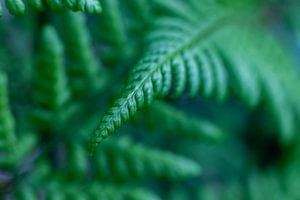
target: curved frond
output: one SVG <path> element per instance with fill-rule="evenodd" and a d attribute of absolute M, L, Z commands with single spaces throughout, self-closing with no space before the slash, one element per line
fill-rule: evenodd
<path fill-rule="evenodd" d="M 210 16 L 200 13 L 195 13 L 191 8 L 187 15 L 182 15 L 187 12 L 188 6 L 170 9 L 181 17 L 162 17 L 156 20 L 156 30 L 151 33 L 147 39 L 149 46 L 145 54 L 131 72 L 126 85 L 120 97 L 112 106 L 103 118 L 92 136 L 91 149 L 131 117 L 140 109 L 152 103 L 153 99 L 169 96 L 177 99 L 188 90 L 190 97 L 200 93 L 205 97 L 214 98 L 222 102 L 229 94 L 238 96 L 240 100 L 252 109 L 262 105 L 269 110 L 270 117 L 277 123 L 282 143 L 287 144 L 294 135 L 294 121 L 295 113 L 291 108 L 296 106 L 296 102 L 300 101 L 299 95 L 295 95 L 297 87 L 290 85 L 291 81 L 287 80 L 287 75 L 291 76 L 298 87 L 300 82 L 293 64 L 284 56 L 286 52 L 281 52 L 282 47 L 271 39 L 270 33 L 258 26 L 254 29 L 249 29 L 238 21 L 230 18 L 225 9 L 217 16 Z M 249 26 L 253 26 L 252 20 L 245 21 Z M 281 64 L 285 67 L 286 72 L 280 68 Z M 293 99 L 286 99 L 289 95 Z M 271 46 L 275 51 L 270 50 Z M 299 106 L 297 108 L 299 114 Z"/>
<path fill-rule="evenodd" d="M 103 119 L 100 125 L 95 132 L 93 139 L 93 145 L 98 143 L 109 134 L 136 113 L 138 109 L 150 104 L 154 98 L 164 97 L 168 95 L 175 97 L 180 96 L 186 89 L 186 82 L 192 82 L 190 79 L 194 76 L 189 77 L 186 73 L 186 67 L 183 60 L 183 55 L 188 54 L 193 55 L 195 47 L 203 42 L 203 40 L 209 38 L 222 23 L 224 23 L 224 18 L 213 18 L 215 19 L 208 20 L 195 31 L 194 30 L 194 25 L 188 22 L 186 25 L 189 29 L 180 30 L 183 28 L 177 22 L 177 29 L 171 32 L 159 30 L 149 36 L 149 40 L 153 41 L 150 45 L 149 50 L 133 70 L 128 80 L 128 83 L 122 93 L 122 97 L 118 99 Z M 169 27 L 164 28 L 168 29 Z"/>
<path fill-rule="evenodd" d="M 238 95 L 243 102 L 253 108 L 263 104 L 272 119 L 277 125 L 278 132 L 280 135 L 280 141 L 283 145 L 291 142 L 296 130 L 295 118 L 300 115 L 299 108 L 300 96 L 296 90 L 300 86 L 300 82 L 295 65 L 290 58 L 288 52 L 285 52 L 283 47 L 276 41 L 274 37 L 265 30 L 259 26 L 250 29 L 242 26 L 232 28 L 236 33 L 236 37 L 232 38 L 230 31 L 219 43 L 226 60 L 230 62 L 228 69 L 233 70 L 234 74 L 238 73 L 238 76 L 232 76 L 234 79 L 240 77 L 237 83 L 233 82 L 231 84 L 236 90 L 235 94 Z"/>

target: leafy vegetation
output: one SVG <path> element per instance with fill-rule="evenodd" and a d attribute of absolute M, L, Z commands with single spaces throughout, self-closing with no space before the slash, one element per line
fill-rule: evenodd
<path fill-rule="evenodd" d="M 225 0 L 127 0 L 7 0 L 0 5 L 0 199 L 131 199 L 152 200 L 156 199 L 243 200 L 281 199 L 292 200 L 300 198 L 299 126 L 300 116 L 299 31 L 300 17 L 297 9 L 300 5 L 297 1 L 289 0 L 284 4 L 279 0 L 268 1 L 250 0 L 239 1 Z"/>

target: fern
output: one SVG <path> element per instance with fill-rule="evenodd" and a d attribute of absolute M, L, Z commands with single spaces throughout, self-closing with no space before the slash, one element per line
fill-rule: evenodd
<path fill-rule="evenodd" d="M 7 85 L 7 77 L 3 72 L 0 75 L 0 122 L 0 158 L 1 170 L 8 169 L 15 166 L 20 163 L 24 156 L 28 154 L 36 143 L 36 140 L 32 133 L 22 133 L 23 135 L 17 139 L 15 123 L 15 120 L 11 113 L 8 96 Z"/>
<path fill-rule="evenodd" d="M 27 0 L 27 5 L 33 10 L 38 12 L 42 11 L 47 7 L 56 12 L 61 12 L 65 10 L 65 9 L 69 9 L 73 11 L 85 11 L 89 13 L 101 13 L 102 9 L 101 5 L 99 1 L 100 0 L 44 0 L 46 1 L 40 0 Z M 19 16 L 24 14 L 26 10 L 26 8 L 25 4 L 23 0 L 5 0 L 6 6 L 8 10 L 12 15 Z M 1 10 L 0 15 L 1 17 L 2 12 Z"/>
<path fill-rule="evenodd" d="M 10 110 L 9 105 L 7 89 L 7 77 L 3 74 L 1 72 L 0 77 L 0 107 L 0 122 L 1 126 L 0 137 L 0 149 L 2 154 L 5 154 L 1 156 L 8 157 L 14 157 L 14 156 L 16 152 L 16 143 L 15 128 L 15 124 L 14 119 Z M 4 158 L 3 161 L 5 160 Z"/>
<path fill-rule="evenodd" d="M 104 76 L 101 77 L 100 71 L 99 64 L 91 51 L 91 41 L 84 23 L 84 17 L 79 13 L 70 13 L 70 12 L 63 15 L 62 18 L 63 35 L 65 46 L 66 54 L 68 59 L 67 66 L 67 70 L 70 77 L 70 82 L 72 93 L 76 97 L 84 96 L 93 92 L 101 87 L 101 81 L 103 81 Z M 68 33 L 72 33 L 71 35 Z"/>
<path fill-rule="evenodd" d="M 5 2 L 7 7 L 11 14 L 12 13 L 14 15 L 18 16 L 22 15 L 25 11 L 25 6 L 23 1 L 21 0 L 6 0 Z"/>
<path fill-rule="evenodd" d="M 132 0 L 128 1 L 114 0 L 7 0 L 0 3 L 5 7 L 0 22 L 0 181 L 0 199 L 179 199 L 221 199 L 225 200 L 240 199 L 299 199 L 299 131 L 300 107 L 299 81 L 297 30 L 298 18 L 297 9 L 300 4 L 293 0 L 289 0 L 284 7 L 280 1 L 184 0 Z M 122 136 L 108 138 L 96 149 L 96 145 L 122 125 L 136 116 L 136 120 L 119 130 Z M 88 143 L 97 154 L 89 158 L 85 147 Z M 91 139 L 89 133 L 95 130 L 95 125 L 103 114 L 104 116 Z M 101 12 L 100 2 L 104 12 L 98 16 L 89 14 Z M 110 104 L 114 103 L 105 115 L 105 110 Z M 19 17 L 11 16 L 6 12 L 23 16 Z M 113 99 L 121 91 L 120 99 Z M 122 82 L 127 79 L 122 91 Z M 4 79 L 9 76 L 9 83 Z"/>
<path fill-rule="evenodd" d="M 148 52 L 135 68 L 128 80 L 128 84 L 123 91 L 123 95 L 114 105 L 103 119 L 101 123 L 98 127 L 93 137 L 93 145 L 98 143 L 116 128 L 120 126 L 123 121 L 127 121 L 129 117 L 135 114 L 137 110 L 151 103 L 154 98 L 167 96 L 170 92 L 172 85 L 174 89 L 172 93 L 173 97 L 179 96 L 184 92 L 185 86 L 185 68 L 181 55 L 193 45 L 198 42 L 200 42 L 215 29 L 216 29 L 221 21 L 220 19 L 208 22 L 205 26 L 201 25 L 197 32 L 187 39 L 180 38 L 180 34 L 172 33 L 174 35 L 164 41 L 159 41 L 158 38 L 164 38 L 163 32 L 156 32 L 152 35 L 151 39 L 155 41 Z"/>
<path fill-rule="evenodd" d="M 147 127 L 152 128 L 157 130 L 155 131 L 162 131 L 174 136 L 182 137 L 188 139 L 188 138 L 196 141 L 200 141 L 204 140 L 215 142 L 222 141 L 225 135 L 220 128 L 213 124 L 208 121 L 202 120 L 195 117 L 189 116 L 185 113 L 182 112 L 175 108 L 164 103 L 155 102 L 145 111 L 141 113 L 138 117 L 138 122 L 143 124 L 144 123 Z M 159 128 L 155 126 L 160 123 L 165 125 Z"/>
<path fill-rule="evenodd" d="M 174 180 L 182 179 L 199 175 L 200 173 L 200 167 L 192 161 L 185 158 L 161 151 L 149 149 L 140 145 L 134 145 L 129 139 L 124 138 L 120 140 L 114 140 L 108 143 L 103 143 L 102 147 L 99 151 L 96 160 L 96 173 L 99 178 L 104 179 L 109 179 L 114 178 L 117 180 L 125 180 L 131 178 L 145 178 L 150 176 Z"/>
<path fill-rule="evenodd" d="M 88 164 L 87 154 L 84 148 L 78 143 L 72 143 L 67 145 L 67 160 L 68 162 L 67 167 L 71 167 L 73 169 L 69 171 L 68 174 L 71 180 L 74 179 L 78 179 L 82 178 L 86 176 L 88 172 L 89 162 Z"/>
<path fill-rule="evenodd" d="M 188 16 L 166 18 L 161 18 L 157 20 L 157 30 L 152 33 L 148 38 L 150 44 L 146 53 L 132 71 L 120 98 L 116 101 L 112 107 L 104 117 L 94 133 L 92 140 L 92 147 L 101 141 L 132 116 L 140 109 L 152 103 L 153 99 L 169 96 L 176 98 L 181 97 L 187 89 L 190 96 L 193 96 L 201 91 L 204 97 L 213 97 L 222 102 L 228 95 L 229 88 L 234 87 L 240 87 L 236 93 L 241 96 L 241 99 L 248 105 L 257 107 L 261 102 L 270 102 L 266 106 L 270 108 L 270 113 L 279 125 L 281 136 L 281 141 L 286 144 L 290 141 L 294 132 L 293 112 L 289 109 L 299 98 L 292 94 L 295 98 L 289 102 L 284 98 L 289 95 L 278 92 L 285 88 L 290 89 L 295 92 L 288 81 L 283 77 L 278 80 L 272 75 L 269 79 L 263 78 L 268 74 L 276 73 L 273 69 L 278 69 L 278 64 L 270 62 L 269 66 L 261 69 L 261 66 L 267 64 L 262 57 L 249 51 L 253 50 L 260 46 L 260 40 L 257 38 L 266 38 L 266 44 L 270 44 L 277 49 L 279 49 L 273 41 L 268 39 L 268 34 L 250 31 L 240 31 L 236 29 L 234 25 L 225 26 L 229 20 L 224 13 L 225 17 L 207 17 L 199 23 L 196 19 L 201 19 L 201 14 L 196 17 L 198 13 L 186 10 L 175 3 L 176 7 L 172 10 L 178 13 L 179 16 L 183 13 Z M 249 66 L 241 68 L 235 63 L 238 57 L 236 50 L 237 48 L 241 52 L 240 59 L 246 60 L 245 64 Z M 294 74 L 295 70 L 290 66 L 288 62 L 281 61 L 288 70 L 287 74 Z M 268 96 L 261 97 L 259 93 L 263 89 Z M 223 30 L 217 31 L 221 24 L 225 24 Z M 240 82 L 228 82 L 228 79 L 235 79 Z M 295 77 L 295 84 L 299 85 L 299 79 Z M 272 56 L 280 55 L 282 53 L 277 51 Z M 255 34 L 255 37 L 246 37 Z M 254 42 L 253 45 L 246 41 Z M 262 49 L 263 54 L 267 49 Z M 252 62 L 247 64 L 247 59 Z M 257 61 L 253 59 L 256 55 Z M 226 54 L 222 59 L 222 54 Z M 264 83 L 260 83 L 263 79 Z M 194 27 L 197 27 L 196 32 Z"/>
<path fill-rule="evenodd" d="M 34 75 L 33 84 L 35 88 L 35 92 L 33 98 L 36 105 L 36 109 L 33 114 L 33 119 L 39 127 L 45 130 L 49 129 L 52 123 L 63 123 L 68 117 L 71 111 L 68 103 L 70 100 L 70 92 L 67 86 L 67 81 L 65 75 L 63 59 L 63 48 L 61 42 L 58 37 L 55 30 L 49 26 L 43 29 L 41 40 L 39 53 L 38 58 L 34 67 L 35 74 Z M 61 108 L 68 109 L 63 112 L 62 113 Z"/>
<path fill-rule="evenodd" d="M 126 31 L 120 10 L 121 10 L 121 6 L 119 0 L 103 0 L 103 5 L 104 11 L 99 17 L 99 22 L 98 26 L 105 30 L 100 32 L 99 36 L 108 46 L 103 53 L 102 57 L 104 61 L 110 61 L 110 62 L 118 60 L 123 60 L 130 53 L 130 49 L 128 45 L 128 40 Z M 106 32 L 110 34 L 102 34 Z"/>

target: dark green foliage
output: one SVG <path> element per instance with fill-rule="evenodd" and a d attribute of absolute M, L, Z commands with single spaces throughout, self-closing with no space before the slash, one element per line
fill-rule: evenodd
<path fill-rule="evenodd" d="M 296 72 L 288 58 L 269 33 L 258 25 L 252 30 L 243 25 L 237 26 L 241 21 L 231 19 L 232 13 L 224 8 L 224 12 L 217 15 L 211 16 L 201 10 L 194 10 L 187 5 L 183 7 L 179 5 L 181 1 L 174 1 L 174 11 L 177 17 L 163 17 L 158 19 L 156 23 L 157 30 L 148 35 L 148 47 L 145 54 L 131 72 L 121 96 L 102 119 L 92 138 L 91 148 L 100 142 L 131 117 L 135 115 L 138 110 L 152 103 L 153 99 L 168 97 L 177 98 L 183 95 L 186 90 L 191 97 L 200 92 L 205 98 L 212 97 L 222 102 L 231 92 L 236 95 L 248 106 L 257 107 L 263 104 L 269 111 L 270 115 L 278 125 L 282 143 L 290 142 L 295 132 L 294 116 L 299 114 L 299 106 L 293 104 L 298 101 L 299 96 L 295 94 L 295 88 L 299 88 L 300 84 L 299 77 L 294 76 Z M 242 59 L 245 67 L 241 67 L 238 59 Z M 296 106 L 296 114 L 290 109 Z M 281 72 L 283 65 L 285 72 Z M 230 87 L 234 91 L 228 91 Z M 278 92 L 284 90 L 287 92 Z"/>
<path fill-rule="evenodd" d="M 18 16 L 22 15 L 25 11 L 25 6 L 23 1 L 21 0 L 7 0 L 5 1 L 7 8 L 11 14 Z"/>
<path fill-rule="evenodd" d="M 5 74 L 1 73 L 0 76 L 0 81 L 1 85 L 0 90 L 0 144 L 0 159 L 1 169 L 8 169 L 12 168 L 17 165 L 32 148 L 35 143 L 35 138 L 31 135 L 33 134 L 23 133 L 23 135 L 17 139 L 16 135 L 15 120 L 11 113 L 8 96 L 7 85 L 7 78 Z"/>
<path fill-rule="evenodd" d="M 35 91 L 33 98 L 36 108 L 33 112 L 33 119 L 38 126 L 46 131 L 53 127 L 61 126 L 65 121 L 69 114 L 69 109 L 70 93 L 67 85 L 67 81 L 64 66 L 63 58 L 64 52 L 62 44 L 57 35 L 55 30 L 51 26 L 43 28 L 42 36 L 40 40 L 40 46 L 38 52 L 36 64 L 34 66 L 33 82 L 33 86 Z M 57 126 L 53 126 L 54 123 Z"/>
<path fill-rule="evenodd" d="M 26 5 L 24 2 L 25 0 L 5 0 L 6 6 L 11 15 L 19 16 L 25 14 L 26 8 L 27 6 L 34 11 L 40 12 L 41 11 L 45 10 L 46 7 L 51 9 L 52 11 L 57 12 L 62 12 L 67 9 L 69 9 L 73 11 L 85 11 L 89 13 L 101 13 L 102 9 L 101 5 L 99 0 L 26 0 Z M 1 6 L 0 4 L 0 6 L 0 17 L 2 13 Z"/>
<path fill-rule="evenodd" d="M 121 7 L 121 1 L 115 0 L 103 0 L 103 5 L 104 11 L 99 17 L 99 21 L 97 25 L 99 29 L 99 37 L 104 40 L 107 45 L 105 50 L 103 53 L 102 58 L 106 61 L 115 62 L 119 60 L 123 60 L 130 52 L 130 48 L 128 45 L 127 40 L 128 40 L 124 22 L 122 14 L 120 11 Z"/>
<path fill-rule="evenodd" d="M 103 144 L 97 153 L 97 157 L 95 160 L 96 173 L 99 178 L 106 179 L 129 180 L 127 179 L 138 178 L 136 179 L 151 177 L 151 176 L 173 180 L 182 179 L 199 175 L 201 170 L 197 164 L 192 161 L 185 158 L 161 151 L 149 149 L 140 145 L 135 145 L 127 138 L 123 138 L 118 140 L 113 140 Z"/>
<path fill-rule="evenodd" d="M 65 47 L 67 58 L 67 70 L 70 77 L 70 83 L 72 92 L 75 97 L 79 97 L 84 96 L 90 94 L 95 90 L 101 86 L 101 81 L 103 82 L 100 75 L 99 65 L 96 60 L 91 49 L 91 42 L 88 31 L 85 26 L 85 21 L 84 16 L 80 13 L 74 13 L 68 12 L 60 18 L 62 22 L 61 27 L 62 28 Z"/>
<path fill-rule="evenodd" d="M 299 125 L 300 114 L 299 37 L 299 2 L 292 0 L 283 1 L 235 0 L 6 0 L 0 4 L 0 116 L 0 199 L 9 200 L 119 199 L 154 200 L 162 199 L 177 200 L 244 200 L 281 199 L 294 200 L 300 198 Z M 120 133 L 104 139 L 120 127 Z"/>
<path fill-rule="evenodd" d="M 146 111 L 142 112 L 139 118 L 140 123 L 144 123 L 147 127 L 152 128 L 157 130 L 155 131 L 162 131 L 168 134 L 198 141 L 208 140 L 206 141 L 216 142 L 220 141 L 225 137 L 226 137 L 222 130 L 215 125 L 209 122 L 195 117 L 189 116 L 187 114 L 180 111 L 166 104 L 157 102 L 151 105 Z M 163 124 L 163 126 L 157 127 L 156 124 Z"/>
<path fill-rule="evenodd" d="M 4 74 L 0 74 L 0 98 L 1 96 L 0 103 L 0 128 L 1 126 L 0 133 L 0 150 L 3 158 L 1 160 L 2 162 L 15 156 L 16 152 L 16 148 L 17 144 L 16 143 L 15 126 L 15 122 L 9 107 L 9 103 L 7 89 L 7 78 Z"/>

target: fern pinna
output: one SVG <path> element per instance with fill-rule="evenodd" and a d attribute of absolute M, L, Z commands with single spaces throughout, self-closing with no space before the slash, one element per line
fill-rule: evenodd
<path fill-rule="evenodd" d="M 237 0 L 85 0 L 6 0 L 0 3 L 0 199 L 24 200 L 47 199 L 87 199 L 184 200 L 192 199 L 206 200 L 215 199 L 226 200 L 299 199 L 299 131 L 300 96 L 298 91 L 300 87 L 299 74 L 299 15 L 297 11 L 300 5 L 296 0 L 288 0 L 284 7 L 281 1 Z M 118 127 L 120 134 L 111 135 Z"/>

